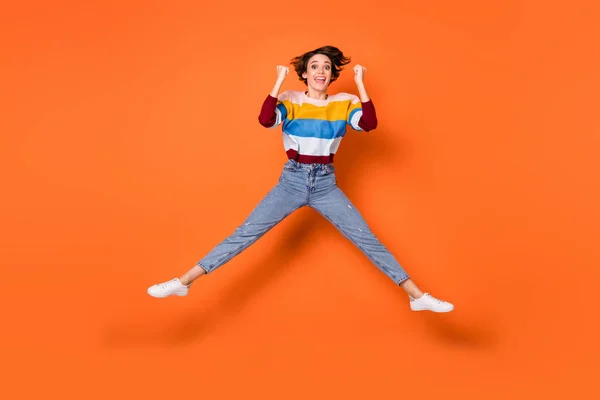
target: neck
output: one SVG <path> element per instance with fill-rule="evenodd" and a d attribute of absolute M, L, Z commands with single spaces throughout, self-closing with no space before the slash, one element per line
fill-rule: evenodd
<path fill-rule="evenodd" d="M 305 92 L 308 97 L 311 98 L 319 100 L 323 100 L 327 99 L 328 95 L 327 96 L 326 90 L 321 91 L 317 90 L 314 89 L 309 86 L 307 91 Z"/>

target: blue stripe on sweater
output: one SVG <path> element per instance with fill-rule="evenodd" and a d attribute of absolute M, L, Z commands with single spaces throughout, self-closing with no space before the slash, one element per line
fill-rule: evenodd
<path fill-rule="evenodd" d="M 295 119 L 291 121 L 286 120 L 283 126 L 283 130 L 286 134 L 302 137 L 310 137 L 324 139 L 333 139 L 344 136 L 346 132 L 346 121 L 342 120 L 334 121 L 311 119 Z"/>
<path fill-rule="evenodd" d="M 279 103 L 276 107 L 278 108 L 281 113 L 282 117 L 282 121 L 284 121 L 287 117 L 287 110 L 285 106 L 283 104 Z"/>

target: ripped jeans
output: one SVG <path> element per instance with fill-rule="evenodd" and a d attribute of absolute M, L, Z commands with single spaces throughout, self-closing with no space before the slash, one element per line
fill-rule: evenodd
<path fill-rule="evenodd" d="M 331 222 L 340 232 L 363 252 L 381 271 L 398 284 L 410 278 L 394 257 L 374 235 L 359 212 L 336 184 L 335 169 L 332 164 L 304 164 L 290 159 L 284 166 L 278 183 L 262 200 L 239 227 L 229 236 L 208 253 L 208 254 L 196 264 L 210 273 L 227 262 L 247 248 L 294 211 L 304 206 L 313 208 Z"/>

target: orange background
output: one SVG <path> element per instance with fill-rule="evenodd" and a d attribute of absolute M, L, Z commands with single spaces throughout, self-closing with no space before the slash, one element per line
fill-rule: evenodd
<path fill-rule="evenodd" d="M 600 12 L 595 2 L 500 1 L 350 2 L 181 3 L 177 2 L 28 2 L 0 11 L 1 266 L 3 398 L 172 398 L 341 399 L 390 398 L 420 399 L 445 398 L 467 399 L 598 398 L 597 289 L 600 258 L 599 78 Z M 457 305 L 455 311 L 445 315 L 410 312 L 405 294 L 313 210 L 300 209 L 234 260 L 197 282 L 187 298 L 152 299 L 146 293 L 147 286 L 183 273 L 237 227 L 277 180 L 285 158 L 280 133 L 263 129 L 256 120 L 263 100 L 275 81 L 275 66 L 323 44 L 334 44 L 368 69 L 364 82 L 377 108 L 380 126 L 371 134 L 349 131 L 336 158 L 338 182 L 377 234 L 422 288 Z M 351 71 L 345 71 L 329 92 L 356 92 Z M 301 89 L 304 85 L 290 74 L 283 89 Z"/>

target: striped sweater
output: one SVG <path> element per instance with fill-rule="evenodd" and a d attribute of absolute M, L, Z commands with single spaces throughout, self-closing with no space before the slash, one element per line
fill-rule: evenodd
<path fill-rule="evenodd" d="M 317 163 L 324 164 L 331 163 L 346 132 L 346 126 L 350 125 L 355 131 L 369 131 L 377 128 L 377 120 L 375 110 L 372 101 L 362 103 L 356 95 L 341 93 L 329 96 L 324 100 L 319 100 L 308 97 L 304 91 L 285 91 L 276 98 L 269 95 L 264 101 L 258 121 L 267 128 L 274 128 L 282 124 L 283 145 L 288 157 L 302 163 Z"/>

